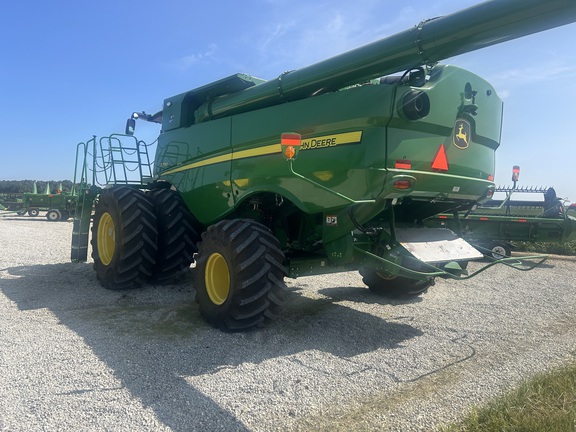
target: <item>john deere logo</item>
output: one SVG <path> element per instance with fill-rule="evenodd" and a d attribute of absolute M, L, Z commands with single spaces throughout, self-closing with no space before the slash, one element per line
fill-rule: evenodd
<path fill-rule="evenodd" d="M 457 148 L 461 149 L 465 149 L 469 147 L 470 140 L 471 134 L 471 127 L 469 122 L 465 120 L 457 120 L 454 129 L 452 139 L 453 143 Z"/>

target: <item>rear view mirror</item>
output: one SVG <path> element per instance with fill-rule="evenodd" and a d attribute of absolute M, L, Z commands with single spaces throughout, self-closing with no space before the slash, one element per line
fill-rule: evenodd
<path fill-rule="evenodd" d="M 134 118 L 129 118 L 126 123 L 125 134 L 131 136 L 134 134 L 136 121 L 135 120 Z"/>

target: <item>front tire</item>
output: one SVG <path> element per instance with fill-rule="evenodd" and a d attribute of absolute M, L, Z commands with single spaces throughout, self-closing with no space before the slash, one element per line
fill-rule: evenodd
<path fill-rule="evenodd" d="M 98 280 L 105 288 L 115 290 L 134 288 L 148 281 L 154 267 L 157 248 L 157 237 L 156 218 L 151 200 L 141 191 L 125 186 L 120 186 L 104 190 L 100 195 L 96 206 L 92 231 L 92 255 Z"/>
<path fill-rule="evenodd" d="M 37 217 L 39 214 L 39 209 L 37 208 L 30 208 L 28 211 L 28 215 L 31 217 Z"/>
<path fill-rule="evenodd" d="M 369 290 L 379 295 L 393 297 L 415 297 L 425 293 L 432 283 L 432 280 L 416 280 L 398 276 L 390 278 L 385 277 L 382 273 L 370 268 L 363 268 L 358 272 L 361 274 L 363 283 L 368 286 Z"/>
<path fill-rule="evenodd" d="M 202 235 L 202 240 L 199 244 L 194 273 L 194 285 L 196 289 L 196 298 L 202 315 L 212 325 L 225 331 L 239 331 L 261 326 L 273 319 L 284 302 L 286 287 L 283 280 L 286 274 L 286 270 L 283 265 L 284 255 L 279 247 L 279 243 L 268 228 L 252 220 L 238 219 L 222 221 L 211 226 Z"/>

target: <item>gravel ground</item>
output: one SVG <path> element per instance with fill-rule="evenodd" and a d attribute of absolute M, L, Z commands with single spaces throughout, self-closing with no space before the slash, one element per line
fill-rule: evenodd
<path fill-rule="evenodd" d="M 363 285 L 357 272 L 288 280 L 289 301 L 279 319 L 265 329 L 239 334 L 225 334 L 210 327 L 200 318 L 189 278 L 180 284 L 121 292 L 107 291 L 98 285 L 90 263 L 69 263 L 71 222 L 49 222 L 44 218 L 0 218 L 0 431 L 63 431 L 319 431 L 428 431 L 464 415 L 471 404 L 484 402 L 535 373 L 576 358 L 576 304 L 575 287 L 576 261 L 551 259 L 542 267 L 526 273 L 498 266 L 473 279 L 458 282 L 441 280 L 421 297 L 409 301 L 389 300 L 373 295 Z"/>

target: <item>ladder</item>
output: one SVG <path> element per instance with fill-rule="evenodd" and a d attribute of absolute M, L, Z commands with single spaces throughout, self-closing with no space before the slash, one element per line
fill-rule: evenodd
<path fill-rule="evenodd" d="M 71 248 L 71 261 L 76 262 L 86 262 L 88 257 L 88 248 L 90 227 L 94 203 L 102 189 L 120 184 L 138 187 L 144 187 L 153 181 L 153 164 L 150 160 L 148 148 L 155 143 L 148 144 L 137 139 L 133 136 L 114 134 L 109 136 L 98 139 L 94 135 L 89 141 L 78 143 L 76 153 L 76 161 L 72 194 L 75 202 Z"/>

